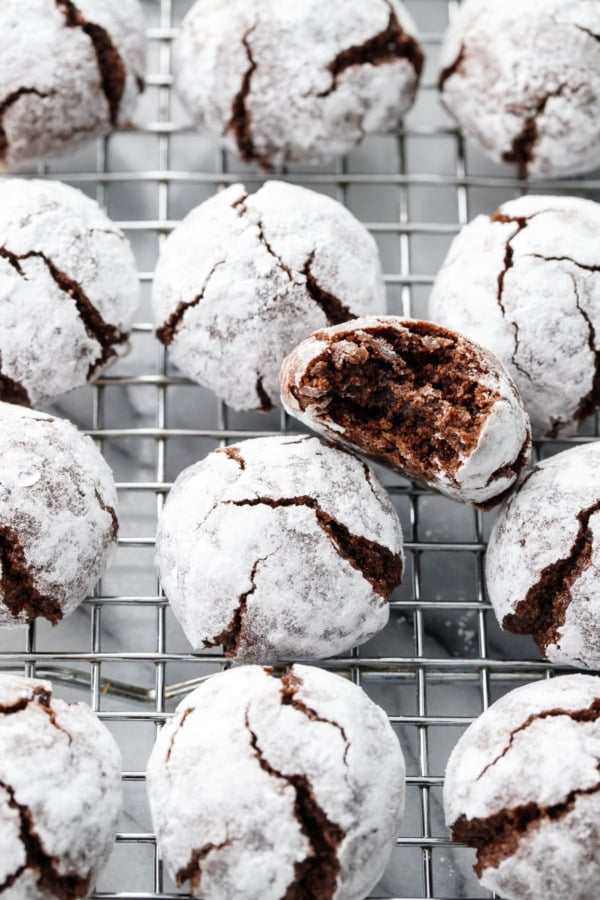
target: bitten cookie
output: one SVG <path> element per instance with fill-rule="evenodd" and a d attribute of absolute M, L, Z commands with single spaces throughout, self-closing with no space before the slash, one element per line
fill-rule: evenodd
<path fill-rule="evenodd" d="M 597 242 L 600 229 L 600 204 L 577 197 L 525 196 L 502 205 L 492 216 L 480 215 L 466 226 L 454 241 L 434 284 L 429 307 L 430 318 L 444 326 L 458 330 L 495 353 L 510 372 L 524 400 L 535 435 L 553 437 L 574 433 L 578 423 L 595 410 L 600 402 L 600 346 L 595 335 L 600 334 L 600 249 Z"/>
<path fill-rule="evenodd" d="M 116 545 L 118 528 L 116 490 L 111 471 L 92 441 L 78 432 L 69 422 L 0 402 L 0 626 L 11 627 L 26 624 L 39 616 L 55 624 L 75 609 L 91 591 L 106 568 Z"/>
<path fill-rule="evenodd" d="M 306 425 L 456 499 L 482 506 L 494 506 L 511 487 L 530 457 L 530 425 L 515 386 L 496 357 L 459 335 L 427 322 L 396 317 L 368 317 L 318 332 L 299 345 L 283 363 L 281 374 L 282 401 L 286 410 Z"/>
<path fill-rule="evenodd" d="M 14 180 L 0 181 L 0 390 L 0 400 L 35 406 L 46 402 L 94 378 L 119 356 L 129 350 L 128 335 L 139 300 L 139 283 L 133 254 L 123 234 L 107 217 L 96 202 L 72 187 L 57 182 Z"/>
<path fill-rule="evenodd" d="M 347 320 L 358 314 L 385 312 L 385 288 L 376 243 L 361 223 L 344 207 L 329 197 L 289 184 L 270 181 L 250 196 L 243 185 L 234 185 L 193 210 L 167 240 L 161 252 L 154 281 L 153 306 L 158 338 L 169 347 L 171 358 L 187 376 L 209 387 L 234 409 L 270 409 L 279 397 L 278 376 L 282 361 L 292 348 L 315 329 Z"/>
<path fill-rule="evenodd" d="M 105 134 L 113 127 L 128 124 L 143 85 L 145 41 L 143 15 L 138 0 L 2 0 L 0 14 L 0 167 L 11 168 L 16 164 L 67 153 L 93 138 Z"/>
<path fill-rule="evenodd" d="M 239 660 L 266 662 L 292 658 L 320 658 L 340 653 L 362 643 L 386 625 L 389 615 L 388 597 L 401 580 L 403 563 L 401 525 L 389 498 L 367 465 L 352 455 L 309 437 L 283 436 L 251 440 L 213 452 L 179 476 L 167 500 L 157 531 L 156 560 L 165 594 L 193 647 L 223 646 L 226 655 Z"/>
<path fill-rule="evenodd" d="M 533 636 L 545 657 L 556 663 L 600 669 L 600 444 L 592 443 L 570 449 L 538 464 L 526 476 L 503 508 L 490 537 L 486 560 L 486 577 L 489 596 L 500 624 L 509 631 Z"/>
<path fill-rule="evenodd" d="M 476 873 L 484 887 L 509 900 L 590 900 L 600 895 L 600 769 L 600 678 L 581 675 L 570 675 L 526 685 L 503 696 L 470 726 L 453 751 L 447 769 L 443 796 L 446 820 L 454 839 L 477 849 Z"/>
<path fill-rule="evenodd" d="M 519 0 L 465 0 L 442 42 L 439 84 L 443 102 L 468 136 L 476 140 L 484 152 L 495 161 L 516 163 L 523 177 L 540 178 L 588 171 L 600 165 L 600 6 L 595 0 L 528 0 L 526 4 Z"/>
<path fill-rule="evenodd" d="M 396 126 L 414 100 L 424 60 L 413 20 L 398 0 L 329 0 L 326 16 L 320 0 L 304 0 L 300 4 L 275 0 L 200 0 L 188 13 L 173 47 L 175 84 L 193 120 L 218 135 L 226 146 L 247 162 L 256 162 L 265 170 L 288 163 L 324 162 L 345 153 L 369 133 Z"/>
<path fill-rule="evenodd" d="M 53 698 L 50 682 L 0 674 L 0 890 L 5 900 L 73 900 L 87 896 L 111 851 L 121 810 L 122 794 L 120 773 L 121 761 L 119 750 L 111 734 L 84 703 L 69 704 Z"/>
<path fill-rule="evenodd" d="M 400 745 L 383 711 L 356 685 L 323 670 L 296 665 L 280 679 L 269 670 L 247 665 L 214 676 L 188 696 L 161 732 L 150 759 L 147 773 L 150 804 L 159 847 L 169 872 L 180 886 L 189 881 L 193 895 L 211 900 L 334 900 L 362 900 L 379 880 L 388 861 L 404 806 L 404 761 Z"/>

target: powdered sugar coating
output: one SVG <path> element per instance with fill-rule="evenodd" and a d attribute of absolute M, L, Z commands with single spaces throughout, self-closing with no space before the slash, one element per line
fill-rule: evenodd
<path fill-rule="evenodd" d="M 111 471 L 90 438 L 83 436 L 69 422 L 0 402 L 0 626 L 11 627 L 25 624 L 36 616 L 42 615 L 55 623 L 74 610 L 91 591 L 109 563 L 117 540 L 116 490 Z"/>
<path fill-rule="evenodd" d="M 570 675 L 526 685 L 502 697 L 472 724 L 455 747 L 448 764 L 444 789 L 444 806 L 448 826 L 455 829 L 457 840 L 486 831 L 486 819 L 490 828 L 485 841 L 475 837 L 471 844 L 479 848 L 480 881 L 484 887 L 510 900 L 545 900 L 549 897 L 588 900 L 600 891 L 600 862 L 596 851 L 600 840 L 600 777 L 598 767 L 600 756 L 600 678 L 581 675 Z M 494 838 L 497 843 L 495 856 L 489 855 Z M 518 827 L 519 809 L 526 810 Z"/>
<path fill-rule="evenodd" d="M 166 241 L 157 266 L 153 295 L 154 319 L 160 339 L 169 345 L 171 358 L 187 376 L 209 387 L 235 409 L 267 408 L 279 398 L 278 377 L 281 361 L 300 340 L 332 319 L 385 310 L 385 288 L 376 243 L 366 229 L 340 204 L 326 196 L 291 184 L 269 181 L 250 197 L 243 185 L 234 185 L 194 209 Z"/>
<path fill-rule="evenodd" d="M 5 900 L 45 900 L 49 897 L 75 898 L 87 896 L 111 850 L 121 810 L 121 760 L 118 748 L 110 733 L 84 703 L 70 704 L 53 698 L 50 682 L 0 674 L 0 872 L 0 885 Z"/>
<path fill-rule="evenodd" d="M 600 591 L 598 584 L 600 563 L 600 444 L 592 443 L 570 449 L 536 465 L 503 508 L 490 537 L 486 561 L 486 576 L 489 595 L 499 622 L 512 630 L 533 634 L 547 658 L 554 662 L 595 669 L 600 667 Z"/>
<path fill-rule="evenodd" d="M 249 162 L 255 160 L 265 168 L 300 162 L 324 162 L 347 152 L 368 133 L 395 126 L 414 101 L 424 56 L 417 42 L 415 24 L 400 0 L 329 0 L 326 17 L 318 0 L 304 0 L 300 5 L 276 0 L 199 0 L 188 13 L 173 47 L 175 83 L 192 119 L 220 136 L 225 146 Z"/>
<path fill-rule="evenodd" d="M 180 474 L 168 498 L 157 530 L 156 561 L 165 594 L 193 647 L 221 645 L 236 659 L 266 662 L 291 658 L 321 658 L 339 653 L 365 641 L 388 623 L 388 594 L 400 581 L 402 565 L 402 535 L 400 523 L 388 496 L 369 468 L 354 456 L 309 437 L 283 436 L 252 440 L 212 453 Z"/>
<path fill-rule="evenodd" d="M 123 234 L 108 218 L 97 203 L 78 190 L 58 182 L 12 179 L 0 181 L 0 305 L 2 309 L 0 324 L 0 398 L 39 405 L 85 383 L 99 374 L 115 359 L 129 349 L 127 338 L 139 300 L 140 291 L 135 261 L 129 245 Z"/>
<path fill-rule="evenodd" d="M 464 227 L 453 243 L 434 284 L 428 312 L 433 321 L 458 330 L 495 353 L 507 368 L 521 393 L 536 436 L 565 436 L 575 432 L 578 421 L 598 407 L 596 334 L 600 334 L 600 253 L 597 236 L 600 226 L 600 204 L 580 198 L 529 195 L 503 204 L 492 217 L 481 215 Z"/>
<path fill-rule="evenodd" d="M 189 878 L 193 894 L 210 900 L 277 900 L 317 895 L 302 891 L 310 868 L 321 900 L 362 900 L 383 874 L 404 807 L 404 762 L 401 748 L 383 711 L 358 687 L 326 671 L 296 665 L 280 680 L 268 670 L 253 666 L 236 668 L 214 676 L 188 696 L 162 730 L 150 758 L 147 775 L 151 810 L 161 852 L 171 875 L 181 883 Z M 331 845 L 319 848 L 320 858 L 314 859 L 319 834 L 330 834 Z M 308 790 L 312 792 L 313 808 L 306 802 Z"/>
<path fill-rule="evenodd" d="M 596 0 L 529 0 L 525 5 L 519 0 L 466 0 L 446 33 L 440 54 L 442 100 L 468 136 L 476 140 L 487 155 L 497 162 L 517 162 L 523 175 L 539 178 L 589 171 L 600 165 L 600 9 Z"/>
<path fill-rule="evenodd" d="M 455 453 L 453 461 L 439 461 L 434 475 L 418 470 L 418 460 L 410 474 L 450 497 L 474 504 L 486 504 L 510 489 L 529 457 L 530 436 L 529 423 L 515 386 L 499 361 L 488 351 L 456 334 L 451 335 L 457 342 L 457 348 L 466 347 L 470 356 L 469 368 L 476 367 L 479 384 L 491 391 L 494 397 L 493 403 L 480 430 L 476 444 L 472 451 Z M 340 336 L 346 340 L 350 354 L 357 336 L 374 334 L 382 327 L 401 334 L 410 332 L 412 322 L 421 325 L 417 320 L 388 316 L 384 317 L 366 317 L 323 330 L 305 340 L 287 357 L 282 366 L 280 378 L 283 405 L 286 411 L 308 427 L 353 449 L 369 453 L 368 438 L 359 445 L 347 439 L 344 428 L 327 412 L 332 396 L 326 389 L 311 399 L 306 390 L 300 403 L 298 392 L 311 363 L 329 350 L 332 340 Z M 408 417 L 403 428 L 414 429 L 414 422 Z M 380 462 L 387 462 L 383 456 L 378 457 Z M 403 426 L 396 424 L 399 434 Z M 451 464 L 457 463 L 455 470 L 451 470 Z M 392 432 L 390 442 L 395 438 Z"/>
<path fill-rule="evenodd" d="M 0 78 L 0 164 L 11 168 L 16 164 L 68 152 L 93 138 L 106 133 L 115 125 L 123 126 L 129 122 L 143 83 L 145 47 L 144 22 L 139 0 L 3 0 L 0 10 L 0 57 L 3 62 Z"/>

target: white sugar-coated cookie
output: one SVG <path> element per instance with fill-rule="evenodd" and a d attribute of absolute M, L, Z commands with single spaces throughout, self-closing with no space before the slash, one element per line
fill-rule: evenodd
<path fill-rule="evenodd" d="M 286 410 L 306 425 L 456 499 L 484 507 L 495 505 L 509 491 L 529 459 L 531 442 L 529 422 L 515 386 L 499 361 L 490 353 L 460 335 L 427 322 L 390 316 L 363 318 L 320 331 L 301 343 L 283 363 L 281 374 L 282 401 Z"/>
<path fill-rule="evenodd" d="M 517 384 L 531 419 L 534 435 L 556 437 L 574 433 L 578 422 L 594 411 L 600 402 L 600 344 L 596 344 L 600 328 L 600 204 L 577 197 L 531 196 L 504 203 L 492 216 L 480 215 L 464 227 L 453 243 L 436 280 L 430 300 L 429 315 L 435 322 L 460 331 L 489 349 L 500 358 Z"/>
<path fill-rule="evenodd" d="M 246 162 L 256 162 L 266 170 L 286 163 L 323 162 L 346 153 L 368 133 L 395 126 L 414 100 L 424 59 L 413 21 L 400 0 L 328 0 L 326 16 L 320 0 L 198 0 L 185 18 L 173 50 L 176 87 L 196 124 L 206 126 Z"/>
<path fill-rule="evenodd" d="M 2 0 L 0 9 L 0 167 L 10 168 L 17 164 L 66 153 L 95 137 L 105 134 L 113 127 L 128 124 L 143 86 L 145 44 L 143 14 L 138 0 Z"/>
<path fill-rule="evenodd" d="M 590 900 L 600 895 L 600 719 L 600 678 L 583 675 L 569 675 L 522 686 L 499 699 L 468 728 L 449 758 L 444 789 L 445 819 L 455 839 L 478 849 L 476 871 L 482 885 L 507 900 Z"/>
<path fill-rule="evenodd" d="M 600 165 L 600 4 L 595 0 L 465 0 L 444 38 L 440 58 L 441 71 L 439 80 L 443 103 L 456 118 L 468 137 L 475 139 L 486 154 L 494 160 L 516 163 L 523 176 L 539 178 L 589 171 Z"/>
<path fill-rule="evenodd" d="M 169 348 L 172 359 L 187 376 L 209 387 L 235 409 L 269 409 L 279 396 L 278 377 L 282 360 L 297 343 L 316 329 L 360 315 L 385 312 L 385 287 L 375 240 L 347 209 L 329 197 L 291 184 L 270 181 L 250 196 L 243 185 L 234 185 L 194 209 L 164 244 L 157 267 L 153 296 L 154 318 L 158 336 Z"/>
<path fill-rule="evenodd" d="M 592 443 L 570 449 L 538 464 L 526 476 L 503 508 L 490 537 L 486 560 L 486 576 L 489 595 L 500 624 L 506 629 L 519 634 L 531 634 L 546 657 L 555 663 L 600 669 L 600 444 Z"/>
<path fill-rule="evenodd" d="M 389 617 L 388 595 L 400 583 L 403 563 L 401 526 L 388 495 L 365 463 L 348 453 L 307 436 L 280 436 L 246 441 L 214 452 L 180 474 L 168 498 L 157 530 L 156 561 L 165 594 L 193 647 L 222 646 L 229 657 L 265 663 L 290 658 L 320 658 L 347 651 L 384 627 Z"/>
<path fill-rule="evenodd" d="M 180 886 L 188 881 L 193 895 L 209 900 L 363 900 L 380 878 L 388 861 L 404 806 L 404 762 L 401 748 L 383 710 L 373 703 L 360 688 L 330 672 L 296 665 L 280 679 L 267 669 L 247 665 L 214 676 L 188 696 L 162 730 L 150 758 L 147 775 L 151 810 L 160 850 L 170 873 Z"/>
<path fill-rule="evenodd" d="M 127 338 L 139 300 L 139 283 L 132 251 L 122 232 L 108 218 L 97 203 L 76 189 L 58 182 L 9 179 L 0 181 L 0 399 L 35 406 L 48 401 L 96 377 L 112 362 L 129 349 Z"/>
<path fill-rule="evenodd" d="M 90 438 L 84 436 L 69 422 L 6 403 L 0 403 L 0 627 L 24 625 L 40 615 L 55 624 L 75 609 L 91 591 L 109 563 L 116 545 L 118 528 L 116 490 L 111 471 Z"/>
<path fill-rule="evenodd" d="M 74 900 L 88 895 L 112 848 L 122 805 L 121 762 L 119 750 L 111 734 L 84 703 L 68 704 L 52 697 L 52 685 L 47 681 L 0 674 L 0 891 L 4 900 Z"/>

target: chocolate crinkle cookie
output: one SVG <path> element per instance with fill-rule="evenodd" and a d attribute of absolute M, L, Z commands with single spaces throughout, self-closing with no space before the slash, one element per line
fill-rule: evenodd
<path fill-rule="evenodd" d="M 442 42 L 439 84 L 443 102 L 469 137 L 475 139 L 486 154 L 497 162 L 516 163 L 523 177 L 541 178 L 589 171 L 600 165 L 600 4 L 595 0 L 501 0 L 465 0 Z"/>
<path fill-rule="evenodd" d="M 570 449 L 538 464 L 525 477 L 503 509 L 490 537 L 486 561 L 486 579 L 490 598 L 501 626 L 514 633 L 532 635 L 546 658 L 556 663 L 598 669 L 600 663 L 600 444 L 592 443 Z"/>
<path fill-rule="evenodd" d="M 89 437 L 82 436 L 70 422 L 0 402 L 0 626 L 11 627 L 27 624 L 37 617 L 42 617 L 55 624 L 75 609 L 91 591 L 106 568 L 116 545 L 118 528 L 116 490 L 111 471 Z"/>
<path fill-rule="evenodd" d="M 391 316 L 363 318 L 316 333 L 299 345 L 285 361 L 281 370 L 282 399 L 286 410 L 306 425 L 456 499 L 484 507 L 493 506 L 511 489 L 520 471 L 528 464 L 531 443 L 529 423 L 515 386 L 497 358 L 460 335 L 428 322 Z"/>
<path fill-rule="evenodd" d="M 111 128 L 128 124 L 143 84 L 145 40 L 142 10 L 137 0 L 1 0 L 0 14 L 0 167 L 11 168 L 17 164 L 67 153 L 93 138 L 107 133 Z"/>
<path fill-rule="evenodd" d="M 448 763 L 444 789 L 445 818 L 455 840 L 477 849 L 476 873 L 483 887 L 508 900 L 592 900 L 600 895 L 600 678 L 583 675 L 569 675 L 525 685 L 508 693 L 490 707 L 468 729 L 455 748 Z"/>
<path fill-rule="evenodd" d="M 247 162 L 256 162 L 265 170 L 288 163 L 323 162 L 344 154 L 369 133 L 396 126 L 414 100 L 425 58 L 412 20 L 400 0 L 329 0 L 325 13 L 321 0 L 303 0 L 299 3 L 276 0 L 198 0 L 186 17 L 174 46 L 175 84 L 193 120 L 221 137 L 225 145 Z"/>
<path fill-rule="evenodd" d="M 239 660 L 266 662 L 292 658 L 321 658 L 342 652 L 364 642 L 387 624 L 389 613 L 388 597 L 401 580 L 403 566 L 401 525 L 388 496 L 366 464 L 346 452 L 307 436 L 281 436 L 247 441 L 214 452 L 179 476 L 168 498 L 157 531 L 156 560 L 165 594 L 193 647 L 223 647 L 226 655 Z"/>
<path fill-rule="evenodd" d="M 3 674 L 0 678 L 0 894 L 4 900 L 73 900 L 87 897 L 112 848 L 122 804 L 120 752 L 111 734 L 84 703 L 68 704 L 53 697 L 50 682 Z"/>
<path fill-rule="evenodd" d="M 505 203 L 491 216 L 481 215 L 464 227 L 452 245 L 433 287 L 428 315 L 442 326 L 456 329 L 489 349 L 503 362 L 516 383 L 531 419 L 534 436 L 558 437 L 574 433 L 579 423 L 600 405 L 600 309 L 600 204 L 580 198 L 530 195 Z"/>
<path fill-rule="evenodd" d="M 96 202 L 75 189 L 58 182 L 11 179 L 0 182 L 0 400 L 36 407 L 94 378 L 129 349 L 128 335 L 139 300 L 139 284 L 134 257 L 124 235 L 107 217 Z"/>
<path fill-rule="evenodd" d="M 318 328 L 348 320 L 354 316 L 385 312 L 385 288 L 376 243 L 367 230 L 347 209 L 327 196 L 289 184 L 271 181 L 249 196 L 243 185 L 234 185 L 193 210 L 166 241 L 158 262 L 153 291 L 154 318 L 159 339 L 169 347 L 171 358 L 186 375 L 208 387 L 235 409 L 269 409 L 279 399 L 279 369 L 284 358 L 298 342 Z"/>
<path fill-rule="evenodd" d="M 147 775 L 150 805 L 160 851 L 167 868 L 180 887 L 188 881 L 193 895 L 213 900 L 363 900 L 382 875 L 390 855 L 404 806 L 404 762 L 402 750 L 384 712 L 356 685 L 324 670 L 295 665 L 280 679 L 270 670 L 246 665 L 211 677 L 180 704 L 175 715 L 163 728 L 150 758 Z"/>

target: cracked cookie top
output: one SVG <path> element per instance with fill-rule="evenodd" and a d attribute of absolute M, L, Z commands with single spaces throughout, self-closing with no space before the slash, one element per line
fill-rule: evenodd
<path fill-rule="evenodd" d="M 202 0 L 192 7 L 174 44 L 175 84 L 193 120 L 220 136 L 226 147 L 248 162 L 257 162 L 264 170 L 289 163 L 324 162 L 346 153 L 368 133 L 395 126 L 413 103 L 424 61 L 412 19 L 400 0 L 329 0 L 326 15 L 319 0 L 305 0 L 298 4 L 277 0 Z"/>
<path fill-rule="evenodd" d="M 439 83 L 443 102 L 469 136 L 477 141 L 484 152 L 495 161 L 515 163 L 523 177 L 541 178 L 589 171 L 600 165 L 600 5 L 594 0 L 507 0 L 465 0 L 442 42 Z"/>
<path fill-rule="evenodd" d="M 212 676 L 181 703 L 174 716 L 163 728 L 150 758 L 147 775 L 150 806 L 160 849 L 170 873 L 181 887 L 187 881 L 193 894 L 211 900 L 362 900 L 379 880 L 387 863 L 404 806 L 404 761 L 400 746 L 384 712 L 356 685 L 324 670 L 296 665 L 280 678 L 268 669 L 247 665 Z"/>
<path fill-rule="evenodd" d="M 50 682 L 0 674 L 0 895 L 10 900 L 74 900 L 88 895 L 111 850 L 121 809 L 120 752 L 110 733 L 85 704 L 68 704 L 53 697 Z"/>
<path fill-rule="evenodd" d="M 509 491 L 529 459 L 531 441 L 528 420 L 515 386 L 496 357 L 460 335 L 427 322 L 390 316 L 361 318 L 316 333 L 300 344 L 284 362 L 281 371 L 282 400 L 286 410 L 306 425 L 456 499 L 484 507 L 495 505 Z"/>
<path fill-rule="evenodd" d="M 115 127 L 128 124 L 143 85 L 145 42 L 143 14 L 138 0 L 3 0 L 0 9 L 0 57 L 3 61 L 0 76 L 0 168 L 11 168 L 15 165 L 66 153 Z"/>
<path fill-rule="evenodd" d="M 502 510 L 490 538 L 486 560 L 486 577 L 489 595 L 499 621 L 504 628 L 515 633 L 532 635 L 545 656 L 556 663 L 600 669 L 600 541 L 600 445 L 593 443 L 570 449 L 536 465 L 527 475 Z"/>
<path fill-rule="evenodd" d="M 388 597 L 401 580 L 403 562 L 401 525 L 389 497 L 367 465 L 349 453 L 307 436 L 282 436 L 247 441 L 214 452 L 179 476 L 166 502 L 157 533 L 156 560 L 165 594 L 193 647 L 223 646 L 227 656 L 261 663 L 293 658 L 321 658 L 349 650 L 353 645 L 362 643 L 386 625 L 389 616 Z"/>
<path fill-rule="evenodd" d="M 111 471 L 89 437 L 82 436 L 70 422 L 0 402 L 0 627 L 12 627 L 26 624 L 37 617 L 43 617 L 55 624 L 75 609 L 91 591 L 106 568 L 116 545 L 118 528 L 116 491 Z"/>
<path fill-rule="evenodd" d="M 35 406 L 49 401 L 93 379 L 129 349 L 128 335 L 139 300 L 139 284 L 135 261 L 130 247 L 122 232 L 108 218 L 97 203 L 76 189 L 58 182 L 9 179 L 0 182 L 0 400 Z"/>
<path fill-rule="evenodd" d="M 534 436 L 559 437 L 574 433 L 579 423 L 600 405 L 600 324 L 600 204 L 582 198 L 528 195 L 502 205 L 492 216 L 481 215 L 465 226 L 455 239 L 433 286 L 428 315 L 441 325 L 458 330 L 492 351 L 505 365 L 517 385 L 531 419 Z"/>
<path fill-rule="evenodd" d="M 600 678 L 582 675 L 569 675 L 526 685 L 501 697 L 468 728 L 451 755 L 446 772 L 444 798 L 446 821 L 455 839 L 477 849 L 476 872 L 483 886 L 510 900 L 546 900 L 550 897 L 589 900 L 600 892 L 600 860 L 597 853 L 600 837 Z"/>
<path fill-rule="evenodd" d="M 153 306 L 158 338 L 168 346 L 172 359 L 187 376 L 209 387 L 235 409 L 269 409 L 279 398 L 278 376 L 281 362 L 296 344 L 314 330 L 361 314 L 385 312 L 385 288 L 375 240 L 345 207 L 328 197 L 290 184 L 270 181 L 250 196 L 243 185 L 233 185 L 193 210 L 167 240 L 161 252 L 154 281 Z"/>

